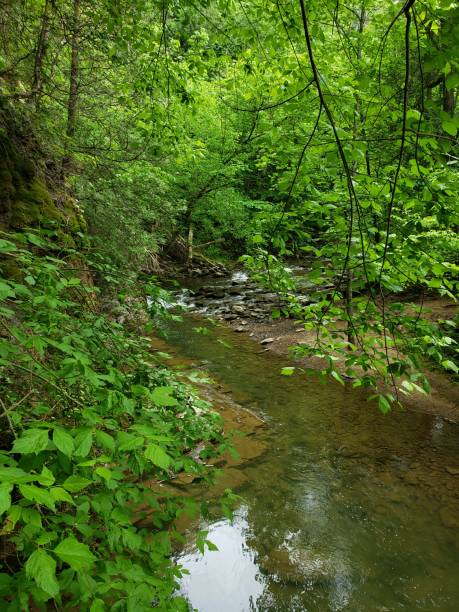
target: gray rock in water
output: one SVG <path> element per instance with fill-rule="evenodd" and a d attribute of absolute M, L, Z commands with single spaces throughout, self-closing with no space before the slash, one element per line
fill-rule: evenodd
<path fill-rule="evenodd" d="M 260 344 L 263 345 L 269 344 L 275 341 L 275 338 L 269 337 L 270 338 L 266 338 L 260 341 Z"/>

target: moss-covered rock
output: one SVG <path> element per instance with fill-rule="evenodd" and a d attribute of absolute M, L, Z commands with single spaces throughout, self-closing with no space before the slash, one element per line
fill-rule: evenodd
<path fill-rule="evenodd" d="M 71 197 L 61 177 L 56 176 L 53 185 L 45 179 L 44 164 L 45 154 L 41 154 L 36 142 L 28 148 L 26 140 L 31 138 L 30 134 L 21 133 L 21 127 L 5 120 L 0 111 L 0 149 L 2 153 L 0 160 L 0 228 L 19 230 L 32 227 L 44 227 L 56 230 L 57 239 L 64 246 L 75 246 L 75 238 L 77 234 L 86 230 L 85 220 L 75 199 Z M 30 154 L 26 153 L 30 148 Z"/>

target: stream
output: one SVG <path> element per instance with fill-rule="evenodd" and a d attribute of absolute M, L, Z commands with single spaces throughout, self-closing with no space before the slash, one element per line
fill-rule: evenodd
<path fill-rule="evenodd" d="M 177 561 L 190 573 L 182 578 L 181 592 L 199 612 L 287 611 L 377 611 L 412 610 L 454 612 L 459 609 L 459 426 L 442 418 L 416 412 L 396 411 L 383 416 L 361 391 L 345 388 L 333 382 L 322 384 L 313 377 L 280 375 L 280 369 L 290 363 L 287 359 L 265 351 L 256 341 L 195 313 L 184 317 L 183 323 L 168 322 L 167 342 L 174 353 L 189 359 L 230 391 L 234 400 L 262 417 L 267 424 L 255 435 L 265 443 L 267 451 L 237 467 L 238 477 L 232 487 L 242 498 L 232 521 L 222 518 L 200 526 L 219 550 L 199 553 L 191 536 Z M 208 327 L 208 334 L 196 333 L 195 327 Z"/>

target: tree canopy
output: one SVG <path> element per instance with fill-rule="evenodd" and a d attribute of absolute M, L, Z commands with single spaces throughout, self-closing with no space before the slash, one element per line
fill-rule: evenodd
<path fill-rule="evenodd" d="M 122 300 L 141 281 L 154 296 L 162 290 L 146 276 L 157 273 L 160 258 L 182 246 L 190 269 L 197 249 L 220 261 L 242 259 L 256 281 L 278 292 L 281 305 L 273 317 L 289 316 L 316 332 L 316 343 L 297 352 L 324 358 L 324 372 L 341 383 L 348 376 L 355 387 L 368 387 L 384 413 L 410 392 L 429 392 L 426 366 L 458 374 L 454 319 L 431 320 L 422 303 L 428 295 L 455 298 L 458 286 L 458 167 L 459 5 L 449 0 L 320 0 L 101 0 L 2 0 L 0 18 L 0 99 L 2 160 L 0 167 L 0 247 L 7 260 L 0 289 L 2 327 L 8 339 L 0 363 L 8 380 L 5 403 L 0 404 L 11 438 L 5 446 L 5 482 L 0 489 L 0 511 L 9 512 L 2 532 L 12 534 L 20 521 L 27 525 L 15 538 L 23 557 L 22 571 L 7 573 L 7 592 L 20 592 L 18 603 L 7 597 L 8 610 L 26 609 L 30 596 L 38 606 L 54 600 L 98 611 L 120 591 L 126 599 L 113 608 L 135 610 L 150 608 L 152 588 L 160 609 L 182 609 L 183 601 L 168 604 L 175 584 L 168 537 L 141 544 L 122 507 L 139 503 L 143 495 L 122 479 L 126 469 L 142 474 L 147 464 L 163 474 L 173 465 L 183 471 L 186 453 L 202 427 L 207 442 L 222 434 L 209 415 L 200 422 L 191 411 L 181 441 L 172 435 L 170 407 L 186 402 L 186 390 L 166 371 L 152 375 L 147 364 L 148 348 L 123 328 L 109 333 L 107 320 L 88 307 L 98 290 Z M 67 424 L 55 421 L 36 398 L 31 407 L 11 381 L 11 372 L 25 369 L 39 385 L 52 395 L 65 382 L 54 407 Z M 97 537 L 116 553 L 114 561 L 104 556 L 103 581 L 90 578 L 97 554 L 71 535 L 57 543 L 59 529 L 77 516 L 85 543 Z M 311 302 L 305 305 L 288 266 L 295 259 L 308 268 Z M 36 504 L 53 511 L 60 502 L 69 504 L 63 523 L 53 514 L 44 527 Z M 128 550 L 134 551 L 148 592 L 129 573 Z M 74 509 L 72 495 L 83 491 L 95 478 L 97 493 Z M 159 528 L 179 511 L 166 504 L 158 521 Z M 162 411 L 152 432 L 148 411 L 154 405 Z M 29 408 L 41 424 L 32 423 L 20 406 Z M 89 525 L 89 503 L 98 519 Z M 22 503 L 10 497 L 14 485 Z M 92 276 L 85 286 L 82 269 Z M 66 567 L 56 576 L 56 564 Z"/>

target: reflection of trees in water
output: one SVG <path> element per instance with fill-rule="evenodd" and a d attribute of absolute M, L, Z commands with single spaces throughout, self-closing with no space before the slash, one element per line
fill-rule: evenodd
<path fill-rule="evenodd" d="M 248 350 L 237 353 L 237 368 L 230 366 L 233 355 L 222 349 L 218 359 L 212 361 L 215 374 L 236 390 L 236 398 L 250 404 L 251 409 L 268 414 L 269 431 L 263 432 L 263 441 L 267 437 L 268 451 L 239 470 L 248 478 L 239 490 L 248 505 L 246 543 L 259 569 L 259 584 L 264 584 L 263 593 L 250 603 L 250 583 L 245 604 L 254 610 L 340 610 L 349 605 L 351 609 L 376 609 L 380 604 L 394 610 L 406 599 L 413 601 L 413 584 L 421 591 L 444 589 L 445 602 L 459 592 L 459 586 L 450 583 L 451 567 L 457 567 L 457 551 L 450 541 L 452 531 L 442 524 L 442 517 L 451 524 L 453 511 L 439 515 L 441 506 L 451 507 L 458 488 L 459 478 L 445 471 L 445 466 L 456 466 L 459 443 L 455 426 L 423 414 L 393 412 L 384 416 L 366 401 L 365 393 L 314 384 L 300 376 L 279 380 L 279 364 L 273 354 L 269 362 Z M 200 349 L 204 354 L 212 340 L 202 335 Z M 426 568 L 436 571 L 436 579 L 426 576 Z M 239 347 L 239 337 L 232 337 L 234 352 Z"/>
<path fill-rule="evenodd" d="M 289 453 L 280 448 L 275 457 L 245 469 L 250 484 L 245 487 L 243 494 L 249 503 L 248 518 L 251 530 L 246 542 L 256 551 L 256 560 L 266 581 L 265 590 L 256 603 L 256 610 L 341 610 L 349 603 L 364 606 L 366 600 L 383 601 L 395 606 L 405 598 L 410 585 L 429 583 L 432 590 L 436 592 L 435 580 L 424 577 L 427 565 L 437 568 L 437 574 L 447 578 L 450 573 L 443 561 L 448 558 L 455 564 L 448 531 L 435 515 L 441 501 L 434 483 L 441 480 L 441 489 L 450 501 L 455 491 L 448 492 L 446 479 L 451 489 L 454 478 L 444 470 L 445 461 L 452 460 L 449 445 L 445 444 L 441 455 L 426 442 L 432 434 L 432 418 L 418 414 L 408 432 L 395 439 L 394 424 L 383 427 L 377 444 L 372 447 L 360 446 L 356 440 L 342 452 L 328 448 L 321 458 L 312 462 L 311 457 L 321 457 L 316 448 L 298 445 L 299 433 Z M 334 432 L 348 432 L 345 415 L 334 416 Z M 366 430 L 366 442 L 378 439 L 378 432 Z M 419 461 L 414 462 L 416 443 L 420 439 Z M 458 592 L 457 586 L 450 584 L 450 595 Z M 358 592 L 361 587 L 366 590 L 365 596 Z"/>
<path fill-rule="evenodd" d="M 328 461 L 322 460 L 318 463 L 309 465 L 306 471 L 306 448 L 297 445 L 285 458 L 279 457 L 276 463 L 267 462 L 250 469 L 245 469 L 251 483 L 244 491 L 244 496 L 249 503 L 247 518 L 250 525 L 247 543 L 257 553 L 255 558 L 266 581 L 264 592 L 257 600 L 255 610 L 306 610 L 312 601 L 325 609 L 338 609 L 348 600 L 352 582 L 346 551 L 348 544 L 346 538 L 336 532 L 334 521 L 336 512 L 331 494 L 334 488 L 340 487 L 339 478 Z"/>

